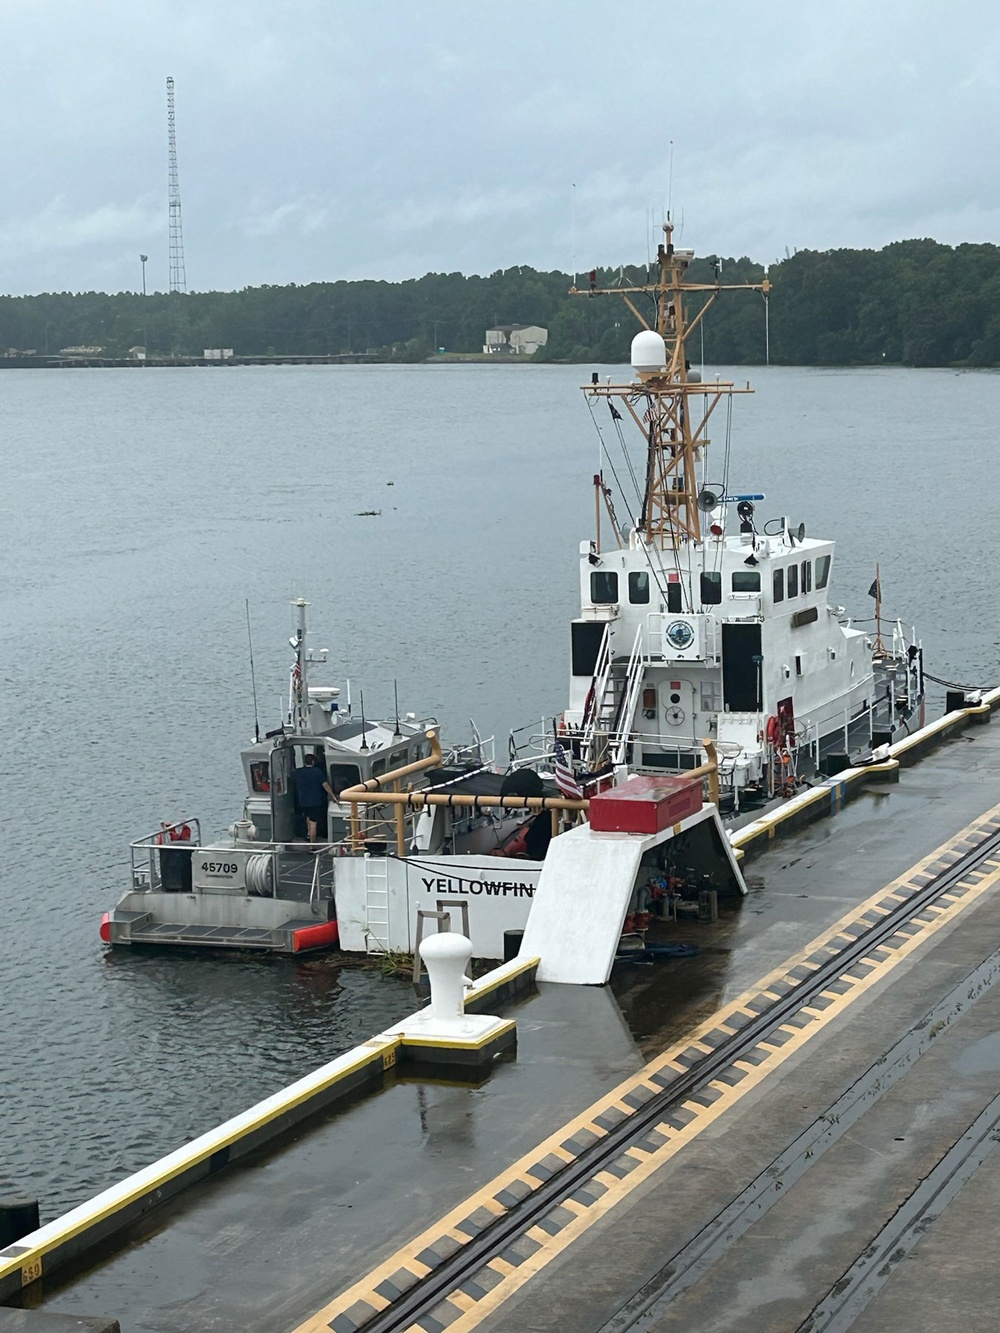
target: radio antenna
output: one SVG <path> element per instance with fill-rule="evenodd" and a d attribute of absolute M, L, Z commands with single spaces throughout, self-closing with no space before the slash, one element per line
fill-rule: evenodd
<path fill-rule="evenodd" d="M 394 678 L 394 695 L 395 717 L 395 726 L 394 737 L 399 737 L 402 735 L 400 725 L 398 699 L 398 680 Z"/>
<path fill-rule="evenodd" d="M 255 731 L 255 741 L 259 743 L 260 735 L 257 696 L 255 680 L 255 674 L 249 608 L 249 601 L 245 598 L 245 605 L 248 639 L 250 671 L 254 709 Z"/>

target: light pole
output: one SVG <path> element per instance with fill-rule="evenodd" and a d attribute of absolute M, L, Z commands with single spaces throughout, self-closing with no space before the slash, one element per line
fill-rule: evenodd
<path fill-rule="evenodd" d="M 148 355 L 148 333 L 146 325 L 146 310 L 145 306 L 146 288 L 146 282 L 145 275 L 147 258 L 149 257 L 145 254 L 140 254 L 140 259 L 142 267 L 142 294 L 144 299 L 143 306 L 143 356 L 142 363 L 144 368 Z"/>

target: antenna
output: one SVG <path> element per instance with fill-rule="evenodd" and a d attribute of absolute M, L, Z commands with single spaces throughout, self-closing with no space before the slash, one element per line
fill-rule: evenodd
<path fill-rule="evenodd" d="M 362 730 L 361 733 L 361 743 L 359 747 L 360 751 L 367 752 L 370 748 L 367 743 L 366 736 L 366 727 L 363 690 L 359 691 L 360 697 L 361 723 Z"/>
<path fill-rule="evenodd" d="M 394 694 L 395 716 L 395 726 L 394 737 L 399 737 L 402 735 L 400 725 L 398 699 L 398 682 L 394 677 Z"/>
<path fill-rule="evenodd" d="M 186 282 L 176 144 L 174 94 L 174 81 L 172 77 L 166 79 L 168 138 L 168 184 L 169 220 L 169 291 L 186 293 Z"/>
<path fill-rule="evenodd" d="M 260 736 L 258 710 L 251 631 L 249 611 L 249 601 L 245 598 L 245 604 L 248 638 L 250 670 L 254 708 L 255 732 L 255 741 L 259 743 Z"/>
<path fill-rule="evenodd" d="M 670 218 L 672 205 L 672 187 L 674 152 L 674 142 L 671 138 L 669 145 L 668 193 L 667 200 L 667 217 Z"/>

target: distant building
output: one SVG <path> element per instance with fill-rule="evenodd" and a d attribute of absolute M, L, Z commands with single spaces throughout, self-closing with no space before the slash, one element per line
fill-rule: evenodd
<path fill-rule="evenodd" d="M 37 355 L 36 349 L 24 349 L 8 348 L 4 354 L 5 358 L 13 359 L 25 357 L 32 357 Z"/>
<path fill-rule="evenodd" d="M 487 354 L 514 355 L 531 355 L 547 343 L 548 329 L 541 327 L 516 324 L 508 326 L 500 326 L 486 330 L 483 351 Z"/>
<path fill-rule="evenodd" d="M 59 355 L 64 356 L 85 356 L 90 357 L 101 356 L 105 349 L 101 346 L 82 346 L 70 346 L 60 349 Z"/>
<path fill-rule="evenodd" d="M 206 360 L 226 360 L 231 359 L 234 355 L 234 350 L 231 348 L 205 348 L 202 356 Z"/>
<path fill-rule="evenodd" d="M 135 361 L 146 361 L 146 348 L 139 345 L 128 348 L 128 359 Z"/>

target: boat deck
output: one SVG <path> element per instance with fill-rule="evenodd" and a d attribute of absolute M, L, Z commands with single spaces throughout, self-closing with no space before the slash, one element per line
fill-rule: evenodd
<path fill-rule="evenodd" d="M 518 1052 L 477 1088 L 403 1077 L 352 1108 L 321 1118 L 280 1147 L 229 1167 L 138 1223 L 125 1244 L 83 1271 L 47 1280 L 38 1298 L 41 1309 L 116 1316 L 124 1329 L 354 1330 L 371 1311 L 391 1303 L 406 1271 L 427 1272 L 446 1250 L 456 1251 L 496 1213 L 500 1194 L 516 1199 L 518 1178 L 556 1175 L 592 1140 L 645 1102 L 656 1070 L 690 1068 L 763 997 L 781 997 L 812 965 L 815 939 L 826 930 L 847 941 L 860 918 L 876 920 L 908 885 L 926 884 L 985 830 L 1000 832 L 1000 725 L 970 727 L 889 786 L 874 784 L 834 818 L 812 825 L 747 864 L 751 893 L 740 910 L 703 929 L 698 956 L 663 964 L 622 966 L 607 989 L 541 986 L 537 996 L 509 1010 L 518 1023 Z M 632 1154 L 607 1163 L 589 1197 L 587 1187 L 445 1296 L 435 1310 L 399 1327 L 507 1330 L 715 1327 L 795 1330 L 857 1264 L 929 1171 L 971 1183 L 947 1206 L 919 1213 L 901 1246 L 914 1259 L 932 1254 L 944 1268 L 894 1261 L 882 1293 L 853 1313 L 858 1329 L 919 1326 L 929 1301 L 941 1328 L 992 1326 L 991 1223 L 1000 1187 L 1000 1160 L 947 1154 L 989 1112 L 995 1093 L 1000 991 L 967 979 L 990 962 L 1000 930 L 1000 861 L 993 855 L 945 905 L 930 907 L 876 958 L 835 980 L 823 994 L 684 1104 L 677 1131 L 651 1130 Z M 826 1144 L 808 1169 L 786 1165 L 793 1147 L 856 1087 L 859 1112 L 850 1132 Z M 762 1227 L 708 1234 L 713 1219 L 758 1212 L 764 1184 L 787 1170 L 788 1187 Z M 898 1081 L 866 1097 L 863 1079 L 902 1043 Z M 941 1021 L 920 1027 L 928 1014 L 957 992 L 966 996 Z M 680 1254 L 687 1277 L 670 1287 Z M 946 1318 L 945 1293 L 962 1313 Z M 920 1031 L 936 1036 L 918 1050 Z"/>

